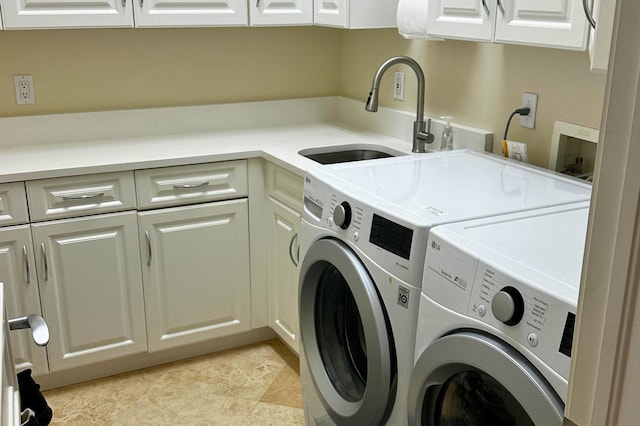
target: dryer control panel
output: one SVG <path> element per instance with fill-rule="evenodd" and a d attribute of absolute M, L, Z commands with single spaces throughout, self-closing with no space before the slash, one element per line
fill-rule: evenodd
<path fill-rule="evenodd" d="M 534 283 L 523 282 L 492 265 L 479 261 L 473 285 L 467 315 L 490 325 L 515 340 L 549 365 L 563 377 L 568 380 L 570 367 L 570 355 L 573 327 L 568 318 L 575 317 L 575 307 L 549 293 L 541 291 Z"/>

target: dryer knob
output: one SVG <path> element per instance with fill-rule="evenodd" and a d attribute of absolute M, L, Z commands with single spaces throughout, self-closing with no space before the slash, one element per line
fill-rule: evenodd
<path fill-rule="evenodd" d="M 493 298 L 491 304 L 491 308 L 494 315 L 497 319 L 509 326 L 513 326 L 519 323 L 524 314 L 524 301 L 522 295 L 515 287 L 508 286 L 501 289 Z"/>
<path fill-rule="evenodd" d="M 334 223 L 338 226 L 343 229 L 347 229 L 351 221 L 351 208 L 348 202 L 344 201 L 340 205 L 336 206 L 333 213 L 333 217 Z"/>

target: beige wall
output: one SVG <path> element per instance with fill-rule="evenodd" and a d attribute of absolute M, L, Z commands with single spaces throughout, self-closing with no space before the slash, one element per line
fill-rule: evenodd
<path fill-rule="evenodd" d="M 8 116 L 202 104 L 334 95 L 339 95 L 339 58 L 341 31 L 316 27 L 294 28 L 219 28 L 197 29 L 116 29 L 21 31 L 0 31 L 0 117 Z M 15 105 L 14 74 L 33 74 L 37 105 Z"/>
<path fill-rule="evenodd" d="M 493 147 L 495 152 L 501 152 L 501 141 L 509 114 L 520 106 L 523 92 L 533 92 L 539 95 L 535 130 L 521 128 L 518 117 L 514 117 L 509 130 L 509 139 L 527 142 L 530 163 L 547 167 L 553 121 L 561 120 L 599 129 L 606 76 L 589 72 L 588 53 L 554 49 L 458 41 L 408 41 L 399 36 L 395 30 L 346 31 L 343 36 L 342 51 L 341 93 L 349 98 L 366 100 L 373 76 L 379 65 L 390 56 L 407 55 L 417 60 L 423 68 L 426 79 L 426 95 L 425 114 L 432 116 L 453 115 L 459 123 L 492 131 L 495 135 Z M 415 78 L 410 68 L 399 66 L 388 71 L 381 85 L 381 105 L 411 111 L 415 110 Z M 405 70 L 406 85 L 404 102 L 392 100 L 392 75 L 395 70 Z"/>
<path fill-rule="evenodd" d="M 427 80 L 425 112 L 430 116 L 453 115 L 456 122 L 493 131 L 496 135 L 493 151 L 500 152 L 500 142 L 508 114 L 520 105 L 522 91 L 539 93 L 539 106 L 535 130 L 523 129 L 515 118 L 509 133 L 509 139 L 527 142 L 531 163 L 546 166 L 553 124 L 556 119 L 597 128 L 600 121 L 605 77 L 588 72 L 588 53 L 529 47 L 457 41 L 406 41 L 394 30 L 340 30 L 317 27 L 270 28 L 147 29 L 141 30 L 117 29 L 28 31 L 0 31 L 0 117 L 24 115 L 219 103 L 320 96 L 341 95 L 356 99 L 366 99 L 375 70 L 388 56 L 411 55 L 423 66 Z M 382 106 L 415 111 L 415 78 L 406 67 L 406 102 L 391 99 L 392 85 L 389 71 L 382 87 Z M 37 105 L 16 105 L 13 81 L 14 74 L 33 74 Z"/>

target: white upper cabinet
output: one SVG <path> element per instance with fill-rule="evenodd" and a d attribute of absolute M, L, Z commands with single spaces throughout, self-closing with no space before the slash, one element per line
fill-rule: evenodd
<path fill-rule="evenodd" d="M 364 0 L 316 0 L 314 3 L 314 25 L 354 29 L 377 28 L 391 28 L 397 26 L 397 12 L 398 0 L 380 0 L 376 1 Z"/>
<path fill-rule="evenodd" d="M 4 0 L 2 4 L 5 29 L 29 29 L 62 28 L 116 27 L 133 27 L 133 0 Z"/>
<path fill-rule="evenodd" d="M 445 38 L 491 41 L 494 30 L 494 19 L 496 8 L 496 2 L 489 0 L 431 0 L 428 5 L 428 30 L 430 34 Z"/>
<path fill-rule="evenodd" d="M 616 2 L 611 0 L 594 0 L 593 9 L 591 13 L 596 25 L 595 29 L 591 31 L 590 35 L 589 48 L 591 71 L 602 72 L 607 72 L 612 36 Z"/>
<path fill-rule="evenodd" d="M 255 26 L 301 25 L 309 25 L 313 24 L 313 0 L 249 0 L 250 25 Z"/>
<path fill-rule="evenodd" d="M 178 0 L 130 0 L 135 2 L 134 9 L 136 27 L 193 27 L 216 26 L 248 26 L 247 5 L 247 0 L 198 0 L 194 1 Z"/>
<path fill-rule="evenodd" d="M 583 10 L 582 0 L 432 0 L 429 4 L 429 19 L 428 26 L 430 34 L 438 37 L 498 42 L 581 50 L 586 48 L 588 29 L 588 23 Z"/>

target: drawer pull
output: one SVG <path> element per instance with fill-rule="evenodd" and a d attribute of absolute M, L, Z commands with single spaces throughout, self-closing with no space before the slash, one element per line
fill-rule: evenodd
<path fill-rule="evenodd" d="M 30 315 L 23 317 L 8 320 L 10 330 L 18 330 L 30 328 L 34 342 L 39 346 L 46 346 L 49 341 L 49 330 L 45 320 L 40 315 L 30 314 Z"/>
<path fill-rule="evenodd" d="M 192 184 L 174 184 L 173 187 L 175 189 L 190 189 L 202 187 L 207 186 L 209 185 L 209 181 L 205 181 L 201 182 Z"/>
<path fill-rule="evenodd" d="M 74 195 L 64 196 L 62 197 L 64 201 L 68 201 L 87 200 L 94 199 L 104 197 L 104 192 L 100 192 L 98 193 L 90 194 Z"/>
<path fill-rule="evenodd" d="M 501 1 L 502 0 L 497 0 L 497 5 L 500 12 L 503 17 L 505 14 L 506 13 Z"/>
<path fill-rule="evenodd" d="M 30 276 L 30 271 L 28 259 L 26 246 L 24 244 L 22 248 L 23 254 L 23 260 L 25 267 L 25 280 L 28 285 L 31 281 Z"/>

